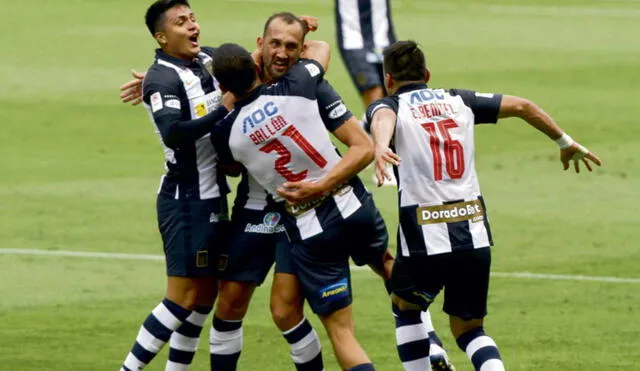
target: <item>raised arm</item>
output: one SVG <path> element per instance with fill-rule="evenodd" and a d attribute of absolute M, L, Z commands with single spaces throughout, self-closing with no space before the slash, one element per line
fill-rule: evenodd
<path fill-rule="evenodd" d="M 378 186 L 384 184 L 385 179 L 389 180 L 393 179 L 392 175 L 388 172 L 386 164 L 389 163 L 398 166 L 402 158 L 395 153 L 389 147 L 395 131 L 397 115 L 391 108 L 381 108 L 374 112 L 371 125 L 371 131 L 374 138 L 375 150 L 375 172 Z"/>
<path fill-rule="evenodd" d="M 326 42 L 317 40 L 306 40 L 305 42 L 303 51 L 300 57 L 317 61 L 324 68 L 325 74 L 328 69 L 331 55 L 330 45 Z"/>
<path fill-rule="evenodd" d="M 561 150 L 560 157 L 564 170 L 568 170 L 570 161 L 574 161 L 574 167 L 576 172 L 580 171 L 579 161 L 582 161 L 589 171 L 593 171 L 589 161 L 590 161 L 601 167 L 601 160 L 580 143 L 576 142 L 559 127 L 552 118 L 537 105 L 529 100 L 517 96 L 503 95 L 499 111 L 498 118 L 519 117 L 538 130 L 542 132 L 557 143 Z"/>

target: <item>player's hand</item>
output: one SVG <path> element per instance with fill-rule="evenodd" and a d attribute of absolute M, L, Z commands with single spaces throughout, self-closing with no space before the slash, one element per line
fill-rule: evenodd
<path fill-rule="evenodd" d="M 594 163 L 599 166 L 603 165 L 601 161 L 597 156 L 591 152 L 585 147 L 576 142 L 572 144 L 572 145 L 565 149 L 561 150 L 560 154 L 560 158 L 563 165 L 563 169 L 565 170 L 569 169 L 569 165 L 570 161 L 573 161 L 576 173 L 580 173 L 580 168 L 579 164 L 581 160 L 589 171 L 593 171 L 590 162 L 590 161 Z"/>
<path fill-rule="evenodd" d="M 318 182 L 300 181 L 298 182 L 286 182 L 275 191 L 290 204 L 297 204 L 311 200 L 322 195 L 323 191 Z"/>
<path fill-rule="evenodd" d="M 145 76 L 147 72 L 138 72 L 132 69 L 131 74 L 135 78 L 120 86 L 120 90 L 121 92 L 119 96 L 123 104 L 131 102 L 131 105 L 136 106 L 142 102 L 142 83 Z"/>
<path fill-rule="evenodd" d="M 396 166 L 400 165 L 401 158 L 388 147 L 382 147 L 376 146 L 375 151 L 375 173 L 377 180 L 377 184 L 379 187 L 383 185 L 385 180 L 393 180 L 393 176 L 388 172 L 387 163 L 392 164 Z"/>
<path fill-rule="evenodd" d="M 309 32 L 314 32 L 318 29 L 319 21 L 317 17 L 311 16 L 302 15 L 298 17 L 302 22 L 304 22 Z"/>

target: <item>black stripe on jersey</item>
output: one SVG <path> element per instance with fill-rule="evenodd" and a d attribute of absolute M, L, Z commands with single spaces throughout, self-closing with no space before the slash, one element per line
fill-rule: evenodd
<path fill-rule="evenodd" d="M 407 206 L 400 208 L 399 222 L 406 241 L 408 250 L 410 255 L 427 255 L 427 249 L 425 243 L 425 239 L 422 227 L 417 221 L 417 205 Z M 397 244 L 398 254 L 400 254 L 401 248 L 399 237 L 398 238 L 398 246 Z M 401 191 L 400 190 L 399 195 L 400 198 Z"/>
<path fill-rule="evenodd" d="M 360 22 L 360 27 L 364 45 L 364 49 L 369 49 L 371 50 L 375 48 L 374 35 L 373 31 L 372 8 L 372 4 L 371 0 L 367 0 L 365 1 L 358 1 L 359 18 Z"/>
<path fill-rule="evenodd" d="M 450 240 L 452 252 L 464 250 L 470 250 L 474 249 L 473 239 L 470 230 L 469 224 L 469 220 L 461 220 L 463 221 L 456 222 L 446 223 Z M 449 204 L 464 202 L 464 199 L 451 201 L 443 202 L 444 205 Z"/>
<path fill-rule="evenodd" d="M 323 203 L 315 208 L 316 216 L 323 231 L 329 229 L 335 224 L 345 220 L 342 216 L 333 197 L 328 197 Z M 296 219 L 293 215 L 289 214 L 284 207 L 284 202 L 280 202 L 278 207 L 283 217 L 284 224 L 290 241 L 299 240 L 301 239 L 299 231 L 297 228 Z M 358 199 L 364 204 L 364 200 L 370 196 L 361 180 L 356 176 L 347 183 L 353 188 L 353 192 Z"/>
<path fill-rule="evenodd" d="M 386 16 L 388 20 L 388 33 L 389 45 L 390 45 L 396 42 L 395 30 L 394 29 L 393 23 L 391 19 L 391 5 L 389 0 L 386 0 L 387 9 L 387 13 Z"/>
<path fill-rule="evenodd" d="M 486 229 L 490 246 L 494 245 L 493 241 L 489 222 L 488 218 L 487 209 L 484 200 L 482 196 L 479 196 L 478 199 L 480 200 L 482 207 L 484 211 L 484 218 L 483 222 Z"/>
<path fill-rule="evenodd" d="M 246 204 L 248 199 L 249 187 L 248 176 L 246 170 L 244 170 L 241 176 L 241 180 L 238 185 L 236 191 L 236 195 L 233 208 L 235 213 L 236 209 L 240 210 L 240 209 L 244 208 Z"/>

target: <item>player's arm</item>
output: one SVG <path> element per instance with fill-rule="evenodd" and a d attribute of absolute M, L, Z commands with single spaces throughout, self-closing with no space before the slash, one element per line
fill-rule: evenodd
<path fill-rule="evenodd" d="M 570 161 L 574 162 L 575 171 L 579 173 L 579 161 L 582 161 L 589 171 L 593 171 L 589 161 L 590 161 L 601 167 L 601 162 L 599 158 L 580 143 L 576 142 L 557 125 L 553 119 L 536 104 L 526 99 L 517 96 L 503 95 L 499 111 L 498 118 L 519 117 L 557 143 L 560 148 L 560 157 L 564 170 L 568 170 Z"/>
<path fill-rule="evenodd" d="M 370 123 L 370 130 L 374 138 L 375 158 L 375 173 L 379 187 L 384 183 L 385 179 L 392 180 L 392 175 L 388 172 L 386 164 L 390 163 L 396 166 L 400 164 L 401 159 L 390 147 L 391 142 L 395 131 L 397 115 L 396 113 L 397 105 L 393 97 L 387 97 L 371 104 L 367 110 L 367 122 Z"/>
<path fill-rule="evenodd" d="M 349 148 L 342 158 L 323 179 L 316 182 L 292 182 L 286 183 L 278 191 L 281 196 L 293 203 L 300 202 L 320 196 L 331 191 L 354 176 L 370 163 L 373 158 L 373 145 L 371 140 L 362 128 L 359 122 L 346 107 L 341 98 L 328 82 L 323 80 L 316 87 L 316 98 L 321 117 L 327 129 L 332 132 L 335 137 Z"/>
<path fill-rule="evenodd" d="M 301 58 L 313 60 L 319 63 L 323 67 L 325 74 L 328 69 L 331 55 L 331 51 L 330 46 L 327 42 L 316 40 L 306 40 L 303 47 L 303 51 L 301 54 Z"/>
<path fill-rule="evenodd" d="M 216 123 L 210 133 L 210 140 L 215 149 L 218 156 L 218 169 L 226 175 L 235 177 L 240 175 L 244 169 L 243 165 L 235 161 L 229 146 L 229 139 L 233 122 L 237 116 L 237 112 L 234 111 Z"/>
<path fill-rule="evenodd" d="M 214 111 L 200 118 L 191 120 L 183 120 L 181 112 L 180 91 L 177 87 L 178 81 L 170 78 L 165 80 L 159 76 L 152 76 L 151 80 L 144 86 L 143 99 L 146 104 L 150 106 L 153 119 L 166 146 L 175 150 L 182 146 L 191 144 L 196 140 L 211 131 L 216 123 L 222 119 L 227 115 L 228 111 L 233 105 L 232 97 L 228 95 L 223 98 L 223 105 Z"/>

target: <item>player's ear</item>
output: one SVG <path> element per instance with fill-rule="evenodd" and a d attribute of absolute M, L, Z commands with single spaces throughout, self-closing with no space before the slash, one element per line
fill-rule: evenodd
<path fill-rule="evenodd" d="M 386 73 L 384 77 L 385 87 L 387 91 L 390 91 L 393 86 L 394 82 L 394 80 L 392 76 L 388 73 Z"/>
<path fill-rule="evenodd" d="M 430 79 L 430 71 L 427 69 L 425 69 L 425 83 L 428 83 Z"/>
<path fill-rule="evenodd" d="M 261 49 L 263 47 L 263 43 L 264 41 L 262 37 L 258 36 L 256 40 L 256 43 L 257 47 Z"/>
<path fill-rule="evenodd" d="M 156 32 L 154 35 L 154 37 L 160 45 L 165 45 L 167 42 L 166 34 L 163 32 Z"/>

